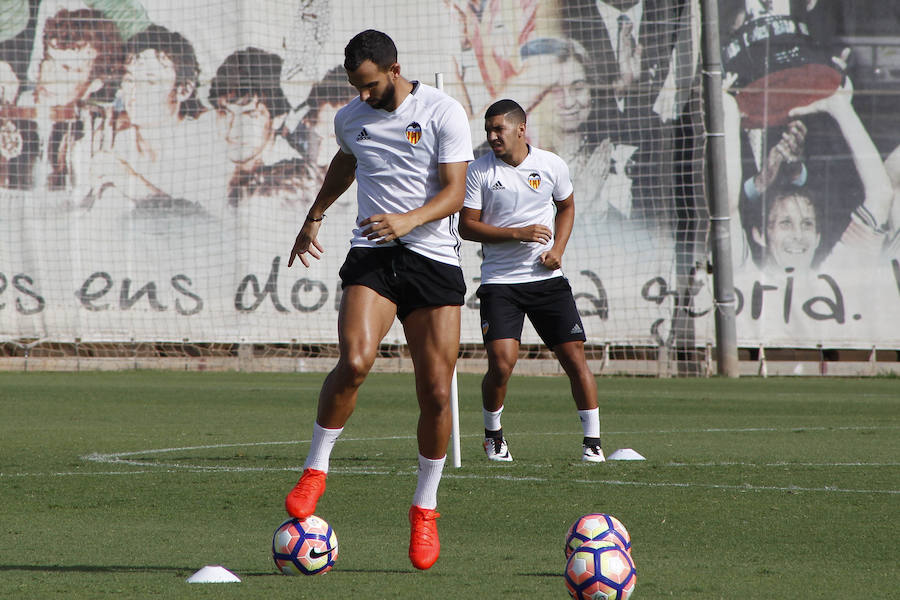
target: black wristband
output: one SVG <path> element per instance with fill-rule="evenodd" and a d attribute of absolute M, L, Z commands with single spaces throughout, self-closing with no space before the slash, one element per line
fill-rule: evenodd
<path fill-rule="evenodd" d="M 306 221 L 315 222 L 319 222 L 323 221 L 326 215 L 323 213 L 320 217 L 316 218 L 313 218 L 308 215 L 306 217 Z"/>

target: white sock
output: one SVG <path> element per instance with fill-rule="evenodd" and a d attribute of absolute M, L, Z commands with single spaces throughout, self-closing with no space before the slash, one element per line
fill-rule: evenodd
<path fill-rule="evenodd" d="M 443 458 L 437 459 L 430 459 L 418 454 L 418 478 L 416 490 L 413 499 L 412 504 L 422 508 L 434 510 L 437 506 L 437 492 L 446 458 L 446 454 Z"/>
<path fill-rule="evenodd" d="M 343 428 L 332 429 L 321 427 L 318 423 L 314 423 L 310 450 L 303 469 L 311 468 L 328 473 L 329 460 L 331 452 L 335 443 L 342 432 Z"/>
<path fill-rule="evenodd" d="M 595 409 L 583 410 L 577 410 L 582 425 L 584 437 L 600 438 L 600 429 L 599 408 L 593 408 Z"/>
<path fill-rule="evenodd" d="M 484 428 L 490 431 L 497 431 L 501 429 L 501 414 L 503 410 L 503 405 L 495 412 L 491 412 L 484 408 L 483 409 Z"/>

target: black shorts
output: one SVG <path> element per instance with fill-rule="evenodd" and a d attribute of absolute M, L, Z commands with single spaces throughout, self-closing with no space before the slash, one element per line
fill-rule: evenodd
<path fill-rule="evenodd" d="M 529 318 L 539 336 L 551 350 L 559 343 L 573 341 L 586 341 L 583 324 L 577 309 L 569 282 L 565 277 L 555 277 L 541 281 L 511 284 L 482 284 L 476 293 L 480 301 L 481 325 L 484 342 L 512 338 L 520 341 L 525 315 Z"/>
<path fill-rule="evenodd" d="M 398 318 L 402 321 L 414 310 L 425 307 L 454 305 L 459 307 L 464 303 L 466 288 L 461 268 L 433 260 L 400 246 L 390 246 L 382 248 L 351 248 L 339 273 L 343 288 L 353 285 L 361 285 L 369 288 L 396 304 Z"/>

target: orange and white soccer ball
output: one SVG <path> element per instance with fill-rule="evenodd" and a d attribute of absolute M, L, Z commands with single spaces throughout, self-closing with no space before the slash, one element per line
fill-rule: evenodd
<path fill-rule="evenodd" d="M 338 553 L 338 543 L 336 534 L 330 525 L 323 519 L 314 515 L 301 520 L 294 518 L 286 520 L 275 530 L 272 541 L 272 553 L 277 570 L 286 575 L 313 575 L 325 573 L 334 566 Z"/>
<path fill-rule="evenodd" d="M 594 540 L 585 543 L 572 552 L 567 561 L 564 574 L 565 584 L 572 598 L 576 600 L 627 600 L 633 592 L 636 584 L 636 571 L 630 556 L 618 545 L 609 541 L 598 541 Z"/>

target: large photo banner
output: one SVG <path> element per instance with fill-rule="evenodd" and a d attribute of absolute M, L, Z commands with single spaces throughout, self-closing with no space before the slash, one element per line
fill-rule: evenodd
<path fill-rule="evenodd" d="M 739 338 L 743 345 L 814 347 L 897 348 L 900 344 L 900 158 L 900 123 L 896 101 L 900 87 L 900 4 L 873 0 L 858 2 L 724 0 L 720 4 L 720 30 L 724 70 L 727 161 Z"/>
<path fill-rule="evenodd" d="M 527 108 L 529 143 L 561 155 L 574 179 L 577 221 L 562 264 L 582 313 L 589 344 L 697 348 L 715 342 L 708 237 L 700 41 L 702 17 L 699 0 L 471 0 L 356 2 L 348 0 L 199 0 L 0 0 L 0 341 L 335 343 L 341 267 L 356 220 L 355 185 L 332 206 L 319 236 L 326 253 L 309 267 L 286 265 L 288 253 L 337 147 L 332 125 L 336 111 L 357 95 L 342 66 L 344 44 L 361 29 L 378 28 L 396 40 L 403 76 L 435 86 L 435 74 L 468 112 L 476 155 L 487 151 L 482 118 L 487 105 L 511 97 Z M 893 194 L 900 178 L 898 112 L 894 100 L 900 87 L 898 9 L 888 2 L 720 0 L 720 7 L 734 260 L 739 344 L 802 347 L 900 347 L 900 210 Z M 463 343 L 481 342 L 477 297 L 481 248 L 466 241 L 460 255 L 468 290 L 463 313 Z M 404 343 L 402 327 L 396 323 L 385 342 Z M 522 342 L 540 342 L 529 325 Z"/>

